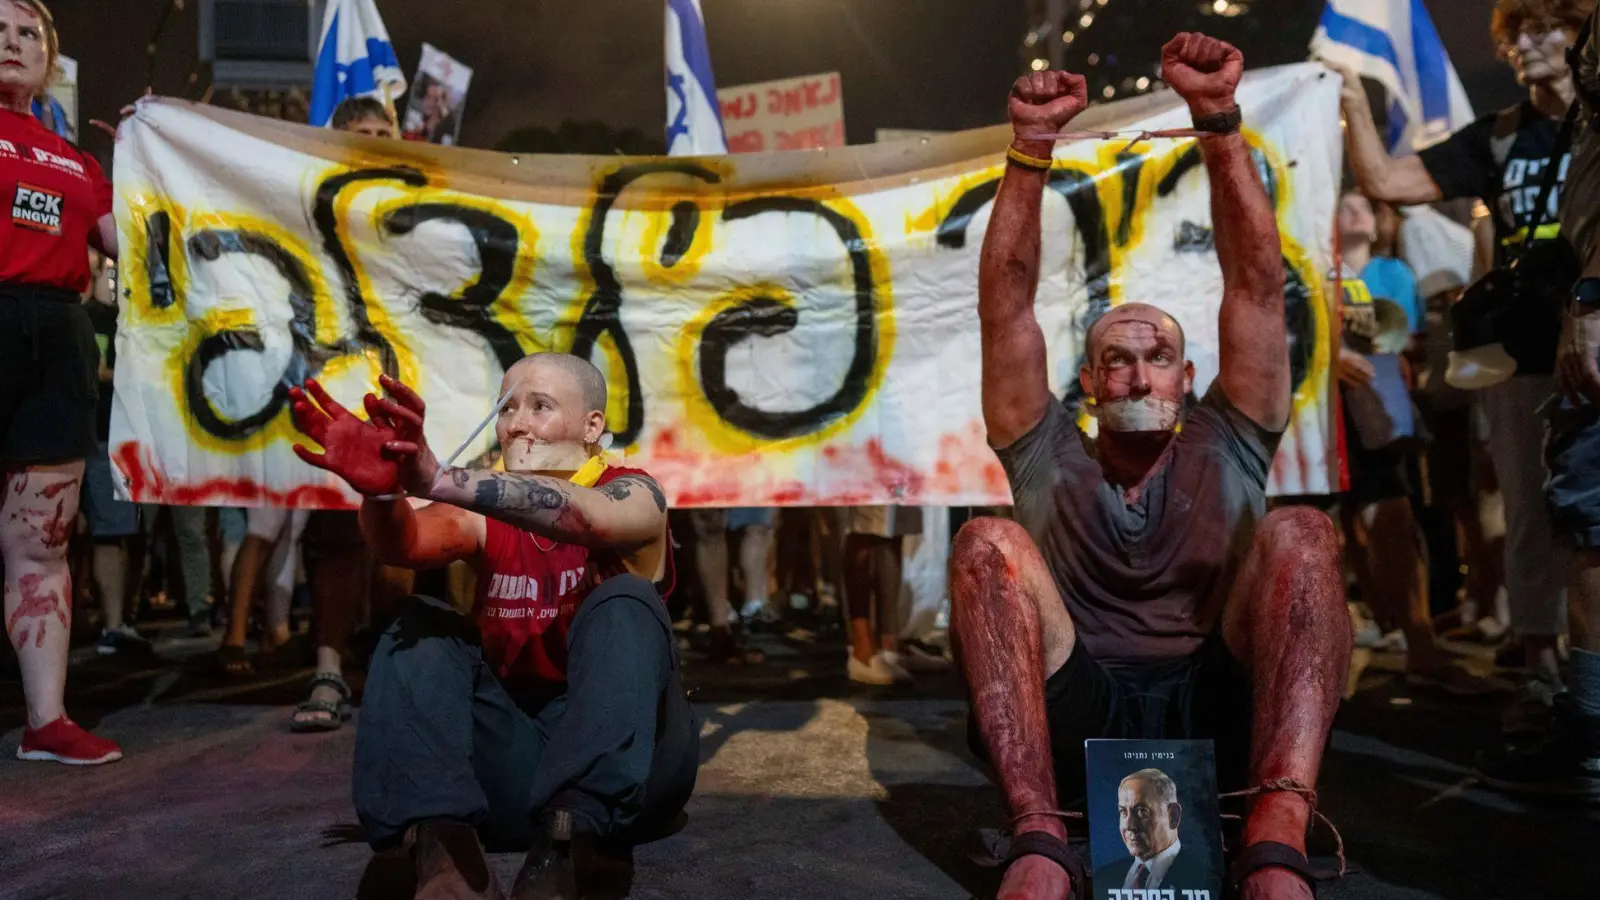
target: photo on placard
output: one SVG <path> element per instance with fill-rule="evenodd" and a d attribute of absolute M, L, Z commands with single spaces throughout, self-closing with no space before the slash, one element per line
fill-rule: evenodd
<path fill-rule="evenodd" d="M 1094 900 L 1222 900 L 1223 865 L 1221 827 L 1213 743 L 1199 740 L 1091 740 L 1086 742 L 1088 803 Z"/>
<path fill-rule="evenodd" d="M 459 140 L 466 96 L 474 70 L 424 42 L 417 76 L 413 81 L 402 128 L 403 136 L 409 140 L 454 146 Z"/>

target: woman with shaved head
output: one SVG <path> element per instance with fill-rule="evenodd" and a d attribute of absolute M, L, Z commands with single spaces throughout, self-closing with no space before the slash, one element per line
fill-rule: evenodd
<path fill-rule="evenodd" d="M 296 447 L 304 460 L 340 475 L 363 495 L 361 530 L 378 561 L 410 569 L 428 569 L 465 559 L 477 568 L 477 595 L 470 617 L 434 598 L 409 597 L 381 639 L 371 663 L 355 753 L 355 807 L 374 849 L 404 847 L 417 867 L 419 897 L 500 897 L 479 843 L 528 853 L 513 894 L 523 900 L 560 897 L 623 898 L 632 883 L 632 846 L 670 834 L 693 788 L 698 764 L 698 731 L 680 683 L 676 647 L 664 601 L 674 582 L 665 493 L 645 471 L 608 465 L 602 450 L 607 395 L 604 378 L 585 358 L 544 352 L 518 361 L 502 378 L 502 403 L 492 414 L 506 472 L 440 466 L 423 435 L 424 403 L 413 390 L 385 376 L 386 399 L 368 395 L 366 422 L 341 409 L 314 381 L 292 394 L 295 421 L 325 452 Z"/>

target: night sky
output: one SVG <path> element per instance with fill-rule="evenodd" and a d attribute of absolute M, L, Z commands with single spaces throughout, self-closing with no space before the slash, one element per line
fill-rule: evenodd
<path fill-rule="evenodd" d="M 1011 80 L 1025 68 L 1019 42 L 1026 29 L 1023 0 L 702 0 L 717 81 L 724 86 L 836 70 L 842 74 L 848 138 L 853 143 L 872 141 L 876 128 L 962 129 L 1003 121 L 1003 98 Z M 378 0 L 408 76 L 414 71 L 422 40 L 430 41 L 478 70 L 468 99 L 463 144 L 488 147 L 514 128 L 535 125 L 554 127 L 565 119 L 603 121 L 615 127 L 660 131 L 664 117 L 662 0 Z M 1183 27 L 1203 27 L 1240 44 L 1253 66 L 1303 59 L 1322 0 L 1253 0 L 1253 14 L 1230 21 L 1199 15 L 1198 0 L 1109 0 L 1098 21 L 1074 43 L 1068 62 L 1084 68 L 1088 53 L 1101 53 L 1100 78 L 1147 74 L 1162 42 Z M 145 47 L 166 0 L 53 0 L 65 52 L 81 60 L 82 118 L 112 119 L 121 104 L 137 96 L 145 85 Z M 1520 92 L 1504 65 L 1496 62 L 1486 28 L 1493 0 L 1426 0 L 1479 112 L 1515 102 Z M 205 81 L 190 90 L 186 82 L 196 56 L 195 0 L 188 0 L 186 11 L 175 14 L 163 39 L 154 85 L 157 93 L 199 96 Z M 104 154 L 109 140 L 85 127 L 88 149 Z M 1105 72 L 1112 54 L 1118 57 L 1117 72 Z"/>

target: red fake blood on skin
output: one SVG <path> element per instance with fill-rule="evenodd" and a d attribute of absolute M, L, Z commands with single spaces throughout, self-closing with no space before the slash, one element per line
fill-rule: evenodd
<path fill-rule="evenodd" d="M 54 615 L 64 629 L 70 625 L 58 592 L 52 591 L 46 592 L 40 588 L 45 577 L 37 573 L 28 573 L 19 578 L 20 601 L 7 623 L 8 630 L 13 634 L 14 646 L 20 649 L 26 642 L 28 631 L 26 627 L 19 631 L 18 626 L 21 620 L 37 620 L 37 630 L 33 633 L 36 648 L 42 646 L 49 617 Z"/>
<path fill-rule="evenodd" d="M 54 548 L 64 546 L 67 542 L 70 536 L 72 521 L 65 515 L 64 508 L 65 500 L 59 500 L 53 514 L 42 523 L 42 535 L 43 545 L 47 548 Z"/>
<path fill-rule="evenodd" d="M 79 480 L 75 478 L 67 481 L 54 483 L 43 488 L 36 496 L 41 498 L 50 499 L 54 499 L 65 490 L 78 484 Z"/>

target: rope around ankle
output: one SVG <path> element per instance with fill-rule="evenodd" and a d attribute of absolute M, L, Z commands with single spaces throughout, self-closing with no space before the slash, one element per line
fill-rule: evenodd
<path fill-rule="evenodd" d="M 1084 814 L 1080 812 L 1051 809 L 1025 812 L 1010 819 L 1004 831 L 1008 835 L 1015 834 L 1014 828 L 1023 819 L 1039 816 L 1052 817 L 1065 820 L 1070 819 L 1084 819 Z"/>
<path fill-rule="evenodd" d="M 1344 844 L 1340 833 L 1330 820 L 1317 809 L 1318 797 L 1316 791 L 1291 778 L 1284 777 L 1268 780 L 1257 786 L 1239 791 L 1220 794 L 1218 799 L 1259 796 L 1266 793 L 1283 792 L 1298 794 L 1304 799 L 1313 818 L 1308 827 L 1308 834 L 1316 821 L 1320 820 L 1334 836 L 1336 843 L 1336 853 L 1339 864 L 1339 875 L 1343 877 L 1347 870 Z M 1241 818 L 1225 814 L 1224 818 Z"/>

